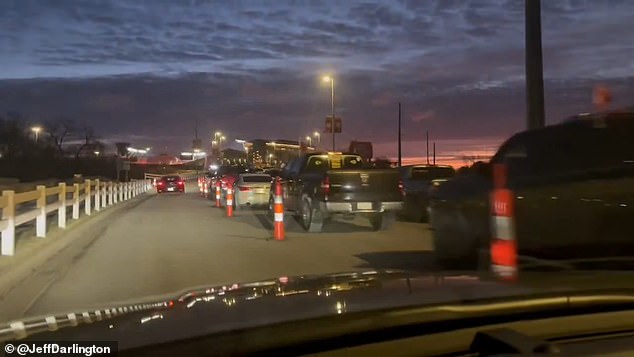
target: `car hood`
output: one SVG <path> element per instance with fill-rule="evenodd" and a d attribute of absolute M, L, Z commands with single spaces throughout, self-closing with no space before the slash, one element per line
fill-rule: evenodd
<path fill-rule="evenodd" d="M 595 272 L 567 274 L 527 274 L 523 280 L 514 284 L 504 283 L 470 274 L 417 274 L 383 271 L 368 271 L 320 276 L 281 277 L 257 282 L 193 288 L 180 293 L 97 310 L 79 311 L 12 322 L 0 327 L 0 341 L 26 337 L 36 340 L 119 340 L 119 348 L 123 349 L 225 332 L 295 321 L 360 312 L 444 304 L 459 304 L 497 298 L 514 299 L 548 293 L 561 293 L 587 289 L 591 286 L 600 289 L 605 275 Z M 634 289 L 634 274 L 629 272 L 620 274 L 612 272 L 610 282 L 605 288 Z"/>

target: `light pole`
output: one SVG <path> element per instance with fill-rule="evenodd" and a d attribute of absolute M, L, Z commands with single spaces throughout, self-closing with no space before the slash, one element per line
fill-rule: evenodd
<path fill-rule="evenodd" d="M 332 123 L 331 121 L 332 139 L 332 150 L 335 151 L 335 111 L 334 90 L 334 78 L 331 76 L 324 76 L 323 79 L 324 82 L 330 82 L 331 86 L 331 117 Z"/>
<path fill-rule="evenodd" d="M 306 136 L 306 140 L 308 144 L 308 146 L 312 146 L 312 140 L 311 136 Z"/>
<path fill-rule="evenodd" d="M 321 145 L 320 144 L 320 133 L 317 131 L 316 130 L 313 134 L 313 136 L 317 138 L 317 146 Z"/>
<path fill-rule="evenodd" d="M 37 126 L 35 126 L 30 129 L 34 132 L 35 138 L 35 143 L 37 143 L 38 142 L 39 134 L 41 130 L 41 127 Z"/>

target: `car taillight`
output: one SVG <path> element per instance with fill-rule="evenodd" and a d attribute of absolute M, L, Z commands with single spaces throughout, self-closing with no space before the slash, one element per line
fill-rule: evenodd
<path fill-rule="evenodd" d="M 251 189 L 250 187 L 242 186 L 238 186 L 239 191 L 250 191 Z"/>
<path fill-rule="evenodd" d="M 328 195 L 330 192 L 330 184 L 329 177 L 327 176 L 325 176 L 321 183 L 321 188 L 322 192 L 324 195 Z"/>
<path fill-rule="evenodd" d="M 164 182 L 162 181 L 160 181 L 156 184 L 159 186 L 165 185 L 164 184 Z"/>
<path fill-rule="evenodd" d="M 181 180 L 181 181 L 176 182 L 179 184 L 177 185 L 184 185 L 184 181 Z"/>
<path fill-rule="evenodd" d="M 398 184 L 398 188 L 402 195 L 405 195 L 405 192 L 403 182 L 402 180 L 399 180 Z"/>

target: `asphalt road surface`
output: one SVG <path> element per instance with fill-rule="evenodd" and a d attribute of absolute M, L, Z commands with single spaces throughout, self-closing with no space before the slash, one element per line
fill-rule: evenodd
<path fill-rule="evenodd" d="M 399 221 L 387 231 L 373 232 L 366 219 L 356 217 L 354 221 L 336 220 L 325 226 L 323 233 L 306 233 L 292 217 L 286 216 L 286 241 L 272 241 L 272 223 L 263 209 L 238 210 L 232 218 L 225 217 L 224 209 L 213 208 L 213 202 L 200 197 L 196 184 L 188 184 L 186 194 L 152 194 L 137 205 L 109 220 L 90 243 L 72 254 L 67 254 L 47 264 L 46 270 L 54 271 L 50 279 L 22 292 L 13 291 L 30 302 L 19 309 L 8 302 L 0 306 L 0 315 L 11 318 L 27 317 L 76 309 L 107 306 L 115 302 L 174 292 L 194 286 L 238 283 L 284 276 L 332 273 L 357 270 L 382 269 L 427 270 L 431 268 L 431 236 L 426 224 Z"/>

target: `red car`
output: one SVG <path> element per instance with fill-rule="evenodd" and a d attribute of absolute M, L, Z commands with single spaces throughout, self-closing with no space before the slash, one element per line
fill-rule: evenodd
<path fill-rule="evenodd" d="M 169 176 L 164 176 L 159 179 L 156 184 L 157 193 L 168 192 L 176 192 L 185 193 L 185 187 L 183 179 L 179 176 L 175 175 L 171 175 Z"/>
<path fill-rule="evenodd" d="M 227 187 L 232 187 L 240 174 L 245 173 L 251 171 L 248 167 L 242 166 L 232 166 L 226 165 L 218 168 L 208 180 L 208 196 L 211 200 L 215 200 L 215 186 L 218 179 L 221 183 L 221 187 L 223 194 Z"/>

